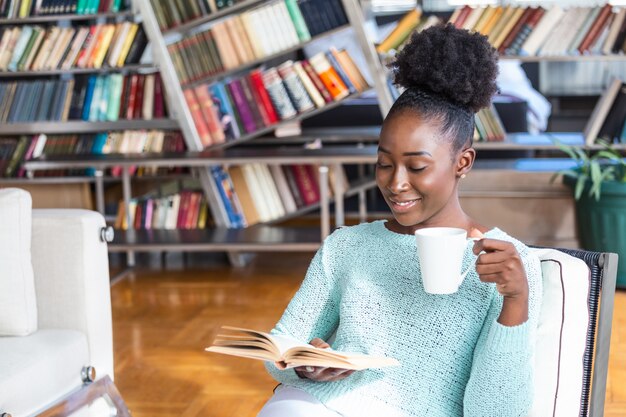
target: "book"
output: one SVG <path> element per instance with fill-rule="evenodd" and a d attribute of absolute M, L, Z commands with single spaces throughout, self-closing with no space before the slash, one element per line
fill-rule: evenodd
<path fill-rule="evenodd" d="M 340 77 L 330 63 L 323 52 L 319 52 L 319 53 L 310 58 L 308 61 L 313 68 L 315 72 L 319 75 L 320 79 L 335 101 L 341 100 L 342 99 L 349 95 L 349 91 L 347 87 L 343 82 Z"/>
<path fill-rule="evenodd" d="M 613 78 L 597 102 L 587 123 L 583 131 L 586 145 L 592 145 L 597 138 L 601 128 L 619 92 L 623 82 L 617 78 Z"/>
<path fill-rule="evenodd" d="M 397 48 L 412 32 L 418 25 L 422 12 L 418 7 L 405 14 L 392 31 L 382 42 L 376 46 L 376 51 L 379 53 L 386 53 L 393 49 Z"/>
<path fill-rule="evenodd" d="M 615 98 L 610 110 L 607 115 L 597 136 L 608 143 L 618 142 L 621 134 L 622 127 L 626 119 L 626 85 L 622 83 L 619 92 Z"/>
<path fill-rule="evenodd" d="M 313 346 L 284 335 L 273 335 L 263 332 L 242 328 L 227 326 L 220 327 L 226 334 L 218 334 L 211 346 L 205 351 L 252 359 L 276 362 L 281 369 L 288 369 L 300 366 L 314 366 L 358 370 L 396 366 L 401 364 L 393 358 L 337 351 L 330 348 L 326 349 L 317 348 Z"/>

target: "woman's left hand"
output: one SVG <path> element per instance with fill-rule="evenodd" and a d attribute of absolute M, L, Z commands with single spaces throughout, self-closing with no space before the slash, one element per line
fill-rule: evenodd
<path fill-rule="evenodd" d="M 478 257 L 476 263 L 476 270 L 481 281 L 495 283 L 497 290 L 504 298 L 502 312 L 498 321 L 502 324 L 511 326 L 520 324 L 526 321 L 528 316 L 528 301 L 529 291 L 526 273 L 519 254 L 513 244 L 509 242 L 495 239 L 484 238 L 475 242 L 473 250 Z"/>

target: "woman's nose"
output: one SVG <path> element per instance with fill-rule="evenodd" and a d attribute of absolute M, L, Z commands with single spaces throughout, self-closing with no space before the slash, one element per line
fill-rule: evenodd
<path fill-rule="evenodd" d="M 402 169 L 396 169 L 393 174 L 387 186 L 388 190 L 394 194 L 398 194 L 407 190 L 410 189 L 410 185 L 408 181 L 408 178 L 406 174 L 406 170 Z"/>

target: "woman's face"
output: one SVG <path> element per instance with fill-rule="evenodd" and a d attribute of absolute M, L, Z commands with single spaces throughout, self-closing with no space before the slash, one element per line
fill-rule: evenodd
<path fill-rule="evenodd" d="M 439 126 L 432 122 L 428 122 L 412 111 L 402 111 L 385 120 L 381 131 L 376 168 L 376 178 L 377 184 L 398 223 L 406 227 L 417 226 L 444 226 L 453 223 L 460 210 L 457 194 L 457 184 L 459 176 L 468 171 L 475 155 L 473 150 L 459 152 L 459 155 L 452 155 L 451 142 L 441 137 Z"/>

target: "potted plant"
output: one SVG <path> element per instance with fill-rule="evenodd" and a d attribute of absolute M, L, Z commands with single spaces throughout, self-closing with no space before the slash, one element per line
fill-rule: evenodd
<path fill-rule="evenodd" d="M 584 150 L 580 148 L 558 144 L 559 148 L 569 155 L 575 162 L 575 168 L 560 171 L 556 175 L 563 175 L 563 183 L 571 188 L 576 202 L 576 219 L 580 244 L 584 249 L 605 252 L 614 252 L 619 254 L 618 271 L 618 287 L 626 288 L 626 162 L 617 150 L 613 148 L 611 144 L 601 141 L 602 147 L 601 151 Z"/>

